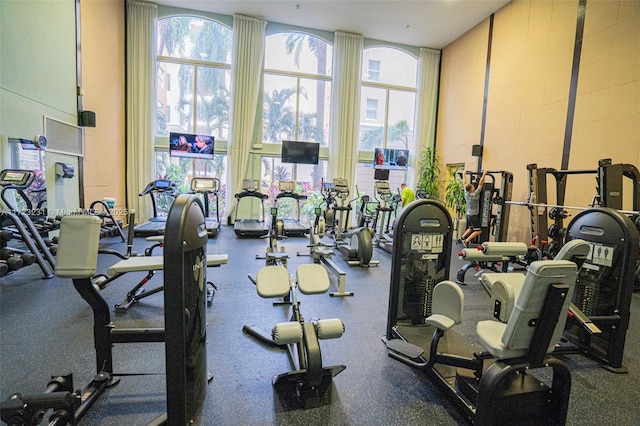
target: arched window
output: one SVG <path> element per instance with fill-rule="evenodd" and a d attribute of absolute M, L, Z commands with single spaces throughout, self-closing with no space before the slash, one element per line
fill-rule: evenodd
<path fill-rule="evenodd" d="M 224 217 L 224 204 L 226 184 L 226 155 L 224 151 L 229 135 L 232 39 L 232 29 L 220 23 L 199 16 L 173 16 L 157 20 L 157 81 L 156 92 L 157 106 L 156 178 L 169 179 L 177 183 L 182 193 L 189 192 L 191 180 L 195 177 L 216 177 L 222 182 L 219 193 L 219 216 Z M 171 132 L 214 136 L 216 149 L 212 160 L 173 157 L 169 155 L 167 138 Z M 209 212 L 214 217 L 216 212 Z"/>
<path fill-rule="evenodd" d="M 168 17 L 158 20 L 157 33 L 157 103 L 157 135 L 167 135 L 171 131 L 177 131 L 210 135 L 219 140 L 228 139 L 232 34 L 231 29 L 212 20 L 191 16 Z"/>
<path fill-rule="evenodd" d="M 263 116 L 263 142 L 279 142 L 283 140 L 299 140 L 319 142 L 326 146 L 329 124 L 332 57 L 332 46 L 320 38 L 312 35 L 296 32 L 284 32 L 270 35 L 266 37 L 264 81 Z"/>

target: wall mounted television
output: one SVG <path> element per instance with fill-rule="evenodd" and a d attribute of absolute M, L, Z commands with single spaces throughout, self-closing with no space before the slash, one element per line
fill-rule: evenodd
<path fill-rule="evenodd" d="M 320 144 L 315 142 L 303 142 L 299 141 L 283 140 L 282 143 L 281 159 L 282 163 L 305 164 L 318 164 L 319 158 L 319 148 Z"/>
<path fill-rule="evenodd" d="M 373 165 L 375 169 L 402 170 L 407 170 L 409 158 L 409 150 L 403 149 L 376 148 L 374 151 Z"/>
<path fill-rule="evenodd" d="M 171 132 L 169 138 L 170 157 L 175 157 L 212 160 L 214 155 L 214 136 L 199 135 L 183 133 Z"/>

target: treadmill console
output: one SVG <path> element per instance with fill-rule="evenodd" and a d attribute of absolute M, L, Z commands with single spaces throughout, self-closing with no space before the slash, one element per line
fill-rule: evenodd
<path fill-rule="evenodd" d="M 193 178 L 191 182 L 191 187 L 192 191 L 197 192 L 214 192 L 218 190 L 218 179 L 214 178 Z"/>
<path fill-rule="evenodd" d="M 334 178 L 333 181 L 333 185 L 335 189 L 336 192 L 341 193 L 348 193 L 349 191 L 349 187 L 347 179 L 341 178 Z"/>
<path fill-rule="evenodd" d="M 292 192 L 296 189 L 296 185 L 295 181 L 279 181 L 279 190 L 282 191 L 288 192 Z"/>
<path fill-rule="evenodd" d="M 387 195 L 391 194 L 391 190 L 388 182 L 384 181 L 377 181 L 376 183 L 375 181 L 375 186 L 376 192 L 380 195 Z"/>
<path fill-rule="evenodd" d="M 252 191 L 257 191 L 259 187 L 259 181 L 257 180 L 245 179 L 243 182 L 243 190 Z"/>
<path fill-rule="evenodd" d="M 169 180 L 160 179 L 153 182 L 154 190 L 161 191 L 163 191 L 169 188 L 174 184 Z"/>
<path fill-rule="evenodd" d="M 0 171 L 0 186 L 5 187 L 10 186 L 16 189 L 27 189 L 35 177 L 35 172 L 28 170 L 17 170 L 8 169 Z"/>

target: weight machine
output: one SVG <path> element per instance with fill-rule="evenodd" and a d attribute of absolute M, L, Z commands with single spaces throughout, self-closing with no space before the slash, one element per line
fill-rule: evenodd
<path fill-rule="evenodd" d="M 94 345 L 96 353 L 96 376 L 83 390 L 75 390 L 71 374 L 53 376 L 44 393 L 28 395 L 16 393 L 0 404 L 0 419 L 10 425 L 39 424 L 49 410 L 53 410 L 48 419 L 49 426 L 76 425 L 107 389 L 118 384 L 121 374 L 114 372 L 112 349 L 115 344 L 130 343 L 165 342 L 167 413 L 153 421 L 150 425 L 192 425 L 206 395 L 206 387 L 210 377 L 207 371 L 206 348 L 206 316 L 204 284 L 206 280 L 206 269 L 205 265 L 207 237 L 201 205 L 194 195 L 182 195 L 177 198 L 168 215 L 164 254 L 164 276 L 165 284 L 164 317 L 165 328 L 141 329 L 116 329 L 111 321 L 107 303 L 93 285 L 91 278 L 96 271 L 99 239 L 100 219 L 94 216 L 65 216 L 62 221 L 56 271 L 59 277 L 72 279 L 74 287 L 93 310 Z"/>
<path fill-rule="evenodd" d="M 477 336 L 487 350 L 477 350 L 451 329 L 463 319 L 464 294 L 458 285 L 448 280 L 452 234 L 452 220 L 444 205 L 439 201 L 427 199 L 416 201 L 405 207 L 395 222 L 395 229 L 387 328 L 384 338 L 390 356 L 429 375 L 475 425 L 522 424 L 534 420 L 540 424 L 562 424 L 566 423 L 571 384 L 570 371 L 560 360 L 550 354 L 561 335 L 571 294 L 576 281 L 577 265 L 568 261 L 539 261 L 531 264 L 521 294 L 507 324 L 491 320 L 477 323 Z M 552 371 L 551 379 L 544 382 L 534 376 L 531 370 L 545 368 Z"/>
<path fill-rule="evenodd" d="M 480 217 L 482 234 L 478 237 L 480 244 L 491 241 L 500 242 L 506 242 L 509 223 L 510 207 L 509 201 L 511 200 L 513 185 L 513 173 L 506 171 L 488 171 L 481 191 L 480 202 Z M 504 261 L 514 260 L 509 253 L 506 259 L 502 255 L 492 256 L 481 255 L 473 249 L 463 250 L 460 256 L 469 262 L 465 264 L 457 271 L 456 280 L 459 284 L 464 284 L 467 271 L 471 268 L 478 269 L 476 276 L 486 270 L 497 270 L 496 264 L 505 265 Z M 482 173 L 466 172 L 471 175 L 470 182 L 476 187 Z"/>

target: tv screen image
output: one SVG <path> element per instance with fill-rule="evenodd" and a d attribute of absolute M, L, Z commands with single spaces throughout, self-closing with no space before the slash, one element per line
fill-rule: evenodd
<path fill-rule="evenodd" d="M 212 160 L 214 155 L 214 137 L 212 136 L 201 135 L 182 133 L 177 133 L 171 132 L 169 138 L 170 157 L 176 157 Z"/>
<path fill-rule="evenodd" d="M 320 144 L 315 142 L 307 142 L 283 140 L 282 143 L 281 159 L 282 163 L 305 164 L 318 164 L 319 158 L 319 148 Z"/>
<path fill-rule="evenodd" d="M 375 169 L 402 170 L 407 170 L 409 158 L 409 150 L 403 149 L 377 148 L 374 151 L 374 160 L 373 164 Z"/>

